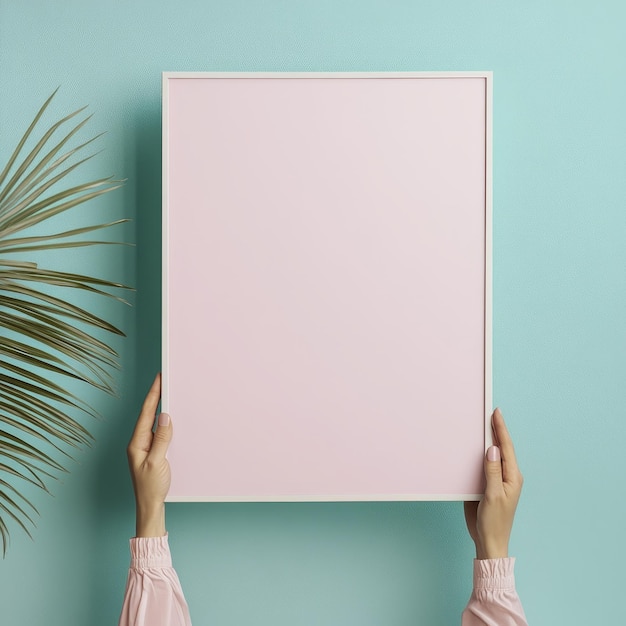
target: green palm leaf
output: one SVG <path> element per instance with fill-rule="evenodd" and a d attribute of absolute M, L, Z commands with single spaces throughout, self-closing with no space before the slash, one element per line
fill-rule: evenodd
<path fill-rule="evenodd" d="M 41 119 L 57 91 L 55 91 L 40 109 L 0 173 L 0 538 L 4 555 L 10 538 L 10 525 L 14 524 L 29 535 L 37 509 L 21 492 L 21 487 L 31 486 L 49 492 L 46 481 L 68 470 L 58 458 L 72 459 L 67 450 L 88 445 L 92 438 L 88 430 L 71 415 L 83 413 L 95 416 L 95 412 L 65 387 L 62 380 L 77 381 L 113 394 L 112 368 L 118 367 L 118 354 L 97 335 L 103 332 L 123 336 L 122 331 L 94 314 L 70 302 L 68 294 L 79 291 L 124 301 L 117 293 L 128 288 L 121 284 L 86 275 L 47 269 L 28 259 L 7 257 L 11 255 L 112 243 L 104 240 L 84 240 L 84 235 L 125 223 L 125 219 L 43 234 L 40 226 L 53 218 L 120 187 L 124 183 L 109 176 L 62 188 L 63 180 L 95 155 L 83 153 L 99 135 L 72 147 L 73 140 L 89 120 L 89 116 L 79 119 L 84 108 L 74 111 L 40 132 Z M 27 230 L 39 226 L 36 234 L 29 235 Z"/>

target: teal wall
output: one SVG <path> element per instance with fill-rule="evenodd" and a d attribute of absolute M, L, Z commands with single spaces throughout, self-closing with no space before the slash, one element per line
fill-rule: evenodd
<path fill-rule="evenodd" d="M 532 626 L 625 624 L 623 600 L 626 514 L 626 244 L 626 10 L 621 0 L 565 0 L 510 2 L 499 0 L 188 0 L 184 2 L 145 0 L 3 0 L 0 6 L 0 155 L 2 162 L 45 96 L 61 84 L 50 119 L 86 103 L 91 105 L 93 131 L 109 131 L 99 145 L 106 149 L 86 170 L 94 176 L 112 173 L 128 179 L 126 186 L 90 209 L 100 217 L 133 217 L 133 223 L 110 236 L 136 242 L 137 248 L 68 252 L 55 260 L 60 267 L 81 267 L 137 286 L 133 309 L 94 299 L 88 303 L 125 329 L 118 400 L 91 391 L 84 395 L 105 417 L 92 425 L 97 440 L 92 449 L 77 454 L 71 473 L 53 487 L 54 497 L 35 496 L 42 515 L 32 541 L 16 532 L 7 558 L 0 563 L 0 621 L 6 625 L 101 626 L 116 624 L 129 560 L 126 543 L 133 530 L 133 505 L 124 451 L 142 397 L 159 365 L 160 286 L 160 74 L 163 70 L 332 71 L 494 70 L 494 399 L 508 418 L 526 480 L 511 547 L 517 561 L 518 587 Z M 457 623 L 471 588 L 471 549 L 458 503 L 202 504 L 168 506 L 168 522 L 175 561 L 197 625 L 320 625 L 446 626 Z"/>

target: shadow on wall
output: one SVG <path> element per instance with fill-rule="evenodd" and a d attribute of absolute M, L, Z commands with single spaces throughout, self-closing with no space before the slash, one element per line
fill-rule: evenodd
<path fill-rule="evenodd" d="M 135 303 L 133 309 L 133 326 L 130 330 L 125 351 L 127 361 L 122 364 L 122 376 L 127 377 L 119 385 L 127 389 L 124 402 L 115 402 L 116 410 L 120 412 L 107 421 L 108 426 L 98 441 L 98 463 L 96 481 L 95 562 L 102 564 L 94 583 L 92 598 L 92 613 L 96 620 L 92 626 L 115 624 L 119 616 L 129 559 L 127 539 L 134 533 L 134 501 L 127 467 L 126 447 L 134 426 L 136 414 L 155 374 L 160 369 L 161 349 L 161 133 L 160 100 L 144 108 L 135 115 L 135 135 L 128 138 L 125 148 L 128 164 L 134 164 L 134 181 L 131 177 L 126 186 L 127 215 L 132 218 L 135 226 Z"/>
<path fill-rule="evenodd" d="M 457 502 L 374 502 L 318 503 L 173 503 L 168 507 L 168 522 L 173 530 L 170 540 L 176 564 L 194 619 L 202 624 L 223 623 L 249 623 L 252 614 L 257 624 L 377 624 L 446 626 L 460 622 L 460 614 L 470 594 L 472 573 L 471 542 L 464 529 L 462 504 Z"/>
<path fill-rule="evenodd" d="M 136 127 L 136 168 L 137 184 L 136 188 L 137 288 L 137 315 L 136 346 L 137 380 L 139 388 L 147 391 L 161 363 L 161 273 L 162 167 L 162 150 L 160 100 L 156 106 L 138 116 Z"/>

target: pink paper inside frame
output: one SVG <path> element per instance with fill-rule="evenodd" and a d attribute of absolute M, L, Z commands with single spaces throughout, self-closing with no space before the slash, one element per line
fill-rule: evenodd
<path fill-rule="evenodd" d="M 175 434 L 169 455 L 173 476 L 169 500 L 227 501 L 477 499 L 482 491 L 482 463 L 491 398 L 490 325 L 490 146 L 489 75 L 359 74 L 174 74 L 164 74 L 164 213 L 163 408 L 174 417 Z"/>

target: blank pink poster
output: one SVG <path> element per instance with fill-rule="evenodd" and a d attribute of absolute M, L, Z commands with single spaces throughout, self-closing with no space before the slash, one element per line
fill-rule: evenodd
<path fill-rule="evenodd" d="M 485 419 L 491 408 L 490 317 L 490 74 L 169 74 L 164 75 L 163 129 L 164 133 L 164 409 L 174 416 L 175 434 L 169 457 L 174 472 L 169 500 L 343 500 L 474 499 L 482 492 L 482 460 L 486 444 Z"/>

